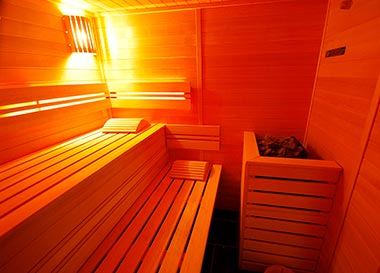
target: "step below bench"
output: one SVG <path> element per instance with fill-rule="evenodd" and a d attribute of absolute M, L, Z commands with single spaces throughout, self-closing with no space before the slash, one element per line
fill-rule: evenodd
<path fill-rule="evenodd" d="M 99 130 L 0 166 L 0 185 L 1 189 L 0 204 L 0 272 L 179 272 L 200 272 L 222 166 L 201 161 L 171 161 L 169 157 L 165 124 L 156 124 L 140 133 L 103 133 Z M 202 136 L 202 146 L 207 140 L 208 136 Z M 215 135 L 211 138 L 215 145 Z"/>

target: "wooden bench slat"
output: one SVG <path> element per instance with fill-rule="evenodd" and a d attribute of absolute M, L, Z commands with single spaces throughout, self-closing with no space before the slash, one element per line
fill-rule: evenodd
<path fill-rule="evenodd" d="M 77 160 L 81 160 L 86 154 L 93 146 L 97 147 L 104 144 L 111 143 L 116 140 L 115 136 L 99 135 L 99 136 L 84 143 L 74 143 L 67 145 L 62 153 L 58 154 L 53 153 L 47 160 L 38 162 L 30 168 L 26 168 L 20 172 L 2 181 L 2 186 L 5 191 L 4 198 L 3 200 L 7 199 L 7 196 L 11 196 L 20 191 L 20 192 L 26 189 L 30 189 L 33 185 L 33 183 L 37 184 L 37 182 L 42 180 L 43 177 L 48 177 L 56 172 L 73 163 Z M 119 138 L 122 137 L 120 134 Z"/>
<path fill-rule="evenodd" d="M 3 190 L 12 185 L 24 179 L 33 174 L 33 170 L 35 170 L 35 173 L 42 169 L 40 164 L 46 162 L 54 162 L 60 155 L 64 156 L 65 153 L 78 146 L 82 145 L 87 142 L 91 142 L 91 141 L 100 137 L 100 134 L 95 134 L 88 137 L 84 140 L 80 141 L 75 144 L 72 142 L 65 144 L 60 145 L 60 147 L 53 147 L 42 152 L 36 154 L 29 158 L 24 158 L 20 160 L 15 161 L 13 166 L 3 170 L 0 174 L 0 180 L 1 182 L 0 189 Z"/>
<path fill-rule="evenodd" d="M 101 131 L 97 130 L 81 136 L 77 138 L 70 140 L 52 147 L 47 148 L 28 155 L 1 165 L 0 168 L 0 181 L 1 181 L 19 172 L 29 168 L 37 164 L 42 161 L 49 160 L 50 157 L 54 157 L 55 155 L 65 151 L 67 148 L 67 146 L 73 143 L 84 143 L 90 140 L 90 139 L 99 137 L 101 135 Z"/>
<path fill-rule="evenodd" d="M 124 215 L 117 224 L 102 242 L 96 249 L 86 262 L 80 269 L 79 272 L 93 272 L 98 265 L 99 261 L 102 261 L 114 244 L 118 239 L 122 233 L 125 228 L 129 226 L 132 221 L 134 217 L 141 209 L 145 203 L 146 199 L 144 198 L 138 198 L 134 204 L 131 207 Z M 153 193 L 157 186 L 165 175 L 169 171 L 170 165 L 166 165 L 149 186 L 145 190 L 143 194 L 149 196 Z"/>
<path fill-rule="evenodd" d="M 0 219 L 0 234 L 3 234 L 29 216 L 43 207 L 48 203 L 55 199 L 63 193 L 67 191 L 88 177 L 93 174 L 87 168 L 94 170 L 100 170 L 106 166 L 110 162 L 121 155 L 131 147 L 135 146 L 138 142 L 162 128 L 161 126 L 154 127 L 150 130 L 134 136 L 132 139 L 122 145 L 120 149 L 116 149 L 120 143 L 112 143 L 107 150 L 104 150 L 102 156 L 95 161 L 93 159 L 99 154 L 95 153 L 87 158 L 88 162 L 92 162 L 91 166 L 87 165 L 86 169 L 84 164 L 77 164 L 78 171 L 71 175 L 69 179 L 61 180 L 66 176 L 67 169 L 66 169 L 59 173 L 58 179 L 62 181 L 54 187 L 28 202 L 27 206 L 29 207 L 14 211 L 5 218 Z"/>
<path fill-rule="evenodd" d="M 159 150 L 161 154 L 165 155 L 165 160 L 162 165 L 159 162 L 150 160 L 150 153 L 146 153 L 146 145 L 139 145 L 135 147 L 136 153 L 133 151 L 123 154 L 122 157 L 115 159 L 115 167 L 120 166 L 119 170 L 125 172 L 124 176 L 121 172 L 120 176 L 114 181 L 106 182 L 111 179 L 115 179 L 112 168 L 104 168 L 102 172 L 97 172 L 100 174 L 91 177 L 91 179 L 86 179 L 86 183 L 81 183 L 80 186 L 88 184 L 91 184 L 90 191 L 89 188 L 85 188 L 78 192 L 74 193 L 75 199 L 71 199 L 65 198 L 66 203 L 62 200 L 53 204 L 57 204 L 55 207 L 51 208 L 51 212 L 45 220 L 41 221 L 36 220 L 33 227 L 29 225 L 27 236 L 18 240 L 21 236 L 17 236 L 12 242 L 16 240 L 15 245 L 23 245 L 22 241 L 25 240 L 28 246 L 25 252 L 29 260 L 33 260 L 31 256 L 35 253 L 40 257 L 44 257 L 40 254 L 44 252 L 46 253 L 50 252 L 50 248 L 46 248 L 46 242 L 55 241 L 59 238 L 63 238 L 61 234 L 65 231 L 67 224 L 69 229 L 75 222 L 75 218 L 66 216 L 67 211 L 71 214 L 71 210 L 79 212 L 85 215 L 88 210 L 85 205 L 86 199 L 83 199 L 82 196 L 88 196 L 95 192 L 99 185 L 107 187 L 107 183 L 112 185 L 108 185 L 111 189 L 116 181 L 123 181 L 122 176 L 126 181 L 135 176 L 135 175 L 129 171 L 139 172 L 139 166 L 144 166 L 147 164 L 155 165 L 156 169 L 164 166 L 168 159 L 165 150 L 165 142 L 163 138 L 163 130 L 160 130 L 160 136 L 156 133 L 150 137 L 149 144 L 154 150 Z M 30 244 L 32 245 L 28 251 L 29 246 L 28 242 L 34 238 L 36 242 L 42 245 L 37 247 L 38 251 L 33 251 L 33 246 L 36 246 L 36 243 Z M 144 159 L 149 163 L 142 164 L 141 160 L 138 160 L 140 153 L 142 157 L 148 156 Z M 90 199 L 88 202 L 89 207 L 99 203 L 95 202 L 91 203 Z M 119 163 L 130 162 L 125 168 Z M 46 237 L 41 231 L 41 229 L 48 234 L 50 234 L 50 237 Z M 68 181 L 70 183 L 77 181 L 71 177 Z M 30 230 L 33 230 L 33 237 L 30 237 Z M 137 191 L 136 195 L 132 195 L 136 199 L 139 193 Z M 16 272 L 26 271 L 26 269 L 21 270 L 16 270 Z M 15 248 L 9 245 L 9 250 L 13 249 Z M 158 172 L 149 171 L 154 175 Z M 58 253 L 64 253 L 63 248 Z M 67 209 L 65 214 L 62 208 Z M 148 177 L 150 182 L 153 178 Z M 26 234 L 21 231 L 20 235 Z M 100 195 L 102 195 L 103 191 L 100 191 Z M 58 222 L 53 227 L 54 222 Z M 91 218 L 91 215 L 87 216 Z M 2 260 L 3 255 L 0 259 Z M 27 263 L 22 263 L 23 265 Z"/>
<path fill-rule="evenodd" d="M 118 271 L 127 273 L 131 272 L 135 272 L 150 244 L 156 235 L 160 228 L 161 224 L 169 210 L 175 199 L 177 194 L 180 189 L 182 184 L 181 180 L 174 179 L 168 190 L 165 194 L 161 199 L 160 202 L 149 219 L 147 223 L 132 246 L 128 251 L 118 269 Z"/>
<path fill-rule="evenodd" d="M 77 271 L 82 264 L 77 262 L 79 255 L 83 256 L 83 259 L 87 258 L 90 252 L 94 250 L 101 240 L 101 237 L 95 240 L 96 235 L 101 231 L 98 230 L 99 226 L 105 228 L 109 225 L 108 230 L 112 228 L 122 213 L 130 207 L 146 186 L 140 181 L 145 178 L 145 173 L 144 168 L 152 170 L 150 173 L 155 174 L 152 169 L 157 165 L 162 155 L 153 155 L 157 147 L 157 143 L 151 143 L 144 146 L 144 156 L 140 155 L 133 158 L 134 162 L 130 166 L 136 171 L 132 178 L 128 179 L 128 183 L 124 183 L 127 177 L 127 173 L 123 170 L 110 179 L 104 181 L 104 183 L 112 184 L 112 187 L 106 185 L 98 190 L 97 199 L 91 197 L 86 200 L 86 204 L 81 204 L 83 208 L 90 206 L 94 203 L 99 205 L 89 214 L 84 213 L 79 209 L 80 214 L 77 221 L 79 223 L 76 229 L 72 230 L 65 238 L 65 242 L 60 245 L 55 253 L 49 252 L 47 256 L 48 263 L 38 270 L 49 272 L 55 271 L 55 265 L 58 265 L 60 270 L 64 272 L 71 271 Z M 146 175 L 150 181 L 154 178 Z M 67 218 L 73 219 L 75 217 L 66 217 Z M 61 225 L 58 222 L 57 227 Z"/>
<path fill-rule="evenodd" d="M 173 204 L 172 208 L 169 212 L 162 225 L 158 233 L 147 252 L 139 268 L 139 272 L 146 273 L 152 272 L 156 272 L 166 251 L 166 250 L 176 226 L 179 220 L 183 210 L 186 204 L 194 184 L 193 181 L 184 181 L 183 185 L 176 199 Z"/>
<path fill-rule="evenodd" d="M 4 189 L 0 199 L 0 213 L 3 208 L 6 216 L 0 219 L 0 235 L 1 249 L 6 252 L 0 259 L 0 268 L 8 272 L 108 272 L 112 271 L 125 272 L 176 272 L 181 268 L 186 272 L 194 272 L 189 260 L 194 260 L 196 266 L 201 265 L 221 170 L 220 166 L 214 165 L 209 176 L 185 178 L 172 178 L 169 173 L 167 142 L 163 125 L 154 125 L 146 131 L 136 134 L 104 134 L 98 131 L 40 151 L 1 166 L 0 171 L 0 179 L 10 183 Z M 204 162 L 186 161 L 175 170 L 180 174 L 192 173 L 199 176 L 204 170 Z M 199 136 L 195 133 L 195 139 L 209 142 L 208 136 Z M 217 136 L 210 137 L 219 139 L 219 126 L 215 126 L 218 130 Z"/>
<path fill-rule="evenodd" d="M 184 253 L 185 247 L 187 243 L 195 217 L 197 213 L 202 195 L 205 187 L 205 183 L 196 182 L 190 197 L 182 215 L 174 235 L 169 246 L 161 265 L 159 272 L 177 272 L 179 268 L 182 257 L 182 253 Z"/>
<path fill-rule="evenodd" d="M 29 200 L 33 198 L 37 198 L 40 194 L 48 190 L 60 181 L 93 162 L 108 152 L 104 147 L 104 145 L 109 146 L 115 146 L 130 140 L 132 136 L 115 135 L 115 137 L 106 139 L 104 143 L 98 143 L 86 150 L 81 150 L 79 146 L 78 149 L 74 149 L 72 152 L 80 152 L 75 154 L 65 156 L 63 160 L 52 166 L 49 164 L 44 165 L 44 169 L 41 171 L 36 173 L 19 183 L 17 183 L 15 187 L 7 189 L 7 193 L 4 197 L 4 202 L 2 203 L 0 212 L 3 217 L 12 211 L 24 204 Z M 12 196 L 15 196 L 11 199 L 7 199 Z"/>
<path fill-rule="evenodd" d="M 144 197 L 147 201 L 145 204 L 133 220 L 134 224 L 129 226 L 118 240 L 102 262 L 97 269 L 98 272 L 108 272 L 117 269 L 118 265 L 122 260 L 125 254 L 129 249 L 136 238 L 141 231 L 145 224 L 149 219 L 150 215 L 159 202 L 162 197 L 170 185 L 173 180 L 167 177 L 159 184 L 153 195 Z"/>
<path fill-rule="evenodd" d="M 206 247 L 209 229 L 204 227 L 209 227 L 211 222 L 212 214 L 214 209 L 214 205 L 219 183 L 219 179 L 221 172 L 222 166 L 214 164 L 211 170 L 209 180 L 208 178 L 207 184 L 204 195 L 202 199 L 200 207 L 189 242 L 185 257 L 181 266 L 180 273 L 186 273 L 201 272 L 202 265 L 203 261 L 204 253 Z M 202 253 L 199 252 L 203 251 Z"/>

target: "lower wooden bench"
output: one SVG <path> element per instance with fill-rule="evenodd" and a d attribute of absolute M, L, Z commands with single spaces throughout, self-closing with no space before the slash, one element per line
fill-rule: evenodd
<path fill-rule="evenodd" d="M 207 180 L 178 179 L 170 178 L 169 172 L 171 168 L 165 136 L 165 125 L 156 125 L 139 134 L 105 134 L 96 132 L 0 166 L 0 184 L 1 188 L 0 203 L 0 272 L 86 272 L 90 271 L 109 272 L 177 272 L 180 267 L 181 272 L 200 272 L 221 169 L 220 165 L 213 165 Z"/>
<path fill-rule="evenodd" d="M 139 198 L 128 212 L 122 217 L 117 225 L 81 268 L 79 272 L 179 272 L 200 272 L 210 224 L 221 169 L 221 165 L 213 165 L 209 178 L 205 181 L 171 178 L 168 174 L 169 166 L 165 167 L 161 173 Z M 67 265 L 68 270 L 72 265 Z"/>

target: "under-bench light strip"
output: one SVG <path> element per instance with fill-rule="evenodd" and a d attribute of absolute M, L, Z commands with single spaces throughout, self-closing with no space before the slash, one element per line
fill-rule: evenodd
<path fill-rule="evenodd" d="M 93 31 L 91 26 L 90 19 L 82 16 L 78 16 L 65 15 L 63 18 L 65 27 L 65 31 L 67 35 L 69 45 L 71 48 L 72 52 L 85 53 L 96 53 L 96 49 L 94 35 Z"/>

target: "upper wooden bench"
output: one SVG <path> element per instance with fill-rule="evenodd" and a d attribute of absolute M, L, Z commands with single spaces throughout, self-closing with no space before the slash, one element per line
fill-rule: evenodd
<path fill-rule="evenodd" d="M 177 272 L 180 267 L 182 272 L 199 272 L 202 264 L 204 250 L 222 166 L 213 165 L 209 175 L 205 181 L 201 180 L 172 178 L 164 125 L 158 124 L 140 133 L 133 134 L 93 132 L 62 144 L 32 154 L 0 166 L 0 185 L 1 189 L 0 202 L 0 272 L 19 272 L 34 271 L 45 272 L 108 271 L 119 270 L 123 272 Z"/>

